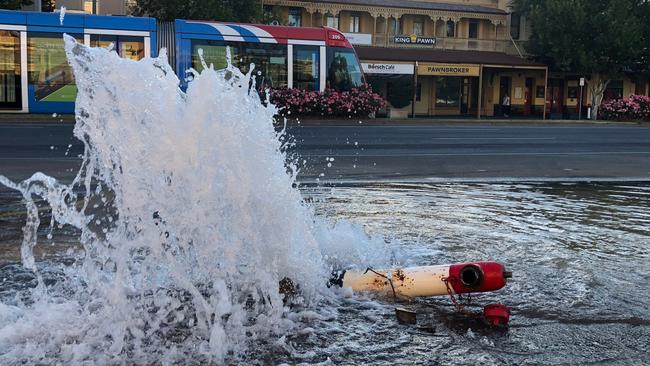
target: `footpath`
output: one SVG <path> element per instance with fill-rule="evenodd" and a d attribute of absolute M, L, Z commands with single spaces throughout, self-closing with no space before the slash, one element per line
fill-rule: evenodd
<path fill-rule="evenodd" d="M 415 126 L 428 125 L 549 125 L 587 126 L 600 125 L 633 126 L 643 126 L 650 127 L 650 122 L 632 122 L 576 120 L 546 119 L 548 120 L 525 118 L 511 118 L 507 119 L 487 117 L 479 119 L 473 118 L 439 117 L 441 118 L 406 118 L 400 119 L 378 118 L 327 119 L 316 119 L 312 118 L 298 119 L 287 119 L 287 124 L 293 126 L 297 125 L 338 126 L 361 125 L 411 125 Z M 31 114 L 9 113 L 0 113 L 0 124 L 45 124 L 49 125 L 64 124 L 72 124 L 76 121 L 73 114 Z"/>

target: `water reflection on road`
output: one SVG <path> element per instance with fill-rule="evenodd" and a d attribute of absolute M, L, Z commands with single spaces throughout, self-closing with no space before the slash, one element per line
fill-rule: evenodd
<path fill-rule="evenodd" d="M 508 334 L 480 334 L 480 325 L 449 320 L 447 299 L 421 300 L 411 306 L 423 313 L 432 314 L 439 333 L 448 337 L 432 337 L 395 324 L 391 305 L 363 312 L 346 305 L 340 316 L 350 322 L 340 326 L 345 330 L 337 342 L 355 344 L 354 348 L 335 357 L 344 363 L 365 360 L 388 364 L 397 360 L 403 363 L 482 364 L 650 364 L 650 283 L 650 187 L 643 185 L 557 184 L 490 184 L 480 185 L 448 184 L 428 185 L 407 185 L 350 186 L 326 188 L 311 187 L 302 189 L 322 214 L 334 217 L 345 217 L 364 224 L 368 231 L 385 235 L 400 244 L 394 248 L 396 259 L 406 265 L 483 260 L 496 260 L 507 264 L 516 276 L 504 291 L 478 298 L 479 303 L 502 302 L 513 308 L 512 328 Z M 387 343 L 394 346 L 385 352 L 371 351 Z M 350 316 L 347 312 L 367 314 Z"/>
<path fill-rule="evenodd" d="M 396 263 L 414 265 L 482 260 L 496 260 L 505 263 L 514 273 L 514 279 L 503 291 L 476 297 L 477 304 L 501 302 L 513 308 L 510 330 L 506 333 L 486 330 L 480 323 L 455 317 L 448 299 L 422 299 L 410 304 L 399 304 L 420 312 L 436 333 L 397 324 L 394 318 L 394 304 L 388 299 L 370 299 L 363 295 L 334 298 L 315 312 L 299 315 L 308 329 L 290 337 L 292 348 L 273 349 L 267 353 L 251 355 L 252 359 L 264 358 L 266 363 L 317 363 L 329 360 L 335 364 L 453 364 L 457 365 L 592 364 L 642 365 L 650 363 L 650 198 L 650 187 L 646 185 L 603 184 L 395 184 L 332 186 L 302 186 L 302 193 L 318 213 L 333 218 L 348 218 L 365 226 L 368 232 L 381 234 L 394 243 L 392 250 Z M 12 263 L 19 261 L 20 227 L 24 218 L 18 196 L 0 191 L 0 278 L 4 278 L 4 297 L 25 285 Z M 39 255 L 47 261 L 58 261 L 72 245 L 73 233 L 56 230 L 52 241 L 42 240 Z"/>

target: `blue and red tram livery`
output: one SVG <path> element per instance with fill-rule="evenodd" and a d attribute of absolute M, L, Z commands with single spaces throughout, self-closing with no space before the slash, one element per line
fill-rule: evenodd
<path fill-rule="evenodd" d="M 226 49 L 230 48 L 233 64 L 246 73 L 254 63 L 257 85 L 261 88 L 297 88 L 320 91 L 330 88 L 345 91 L 362 85 L 365 81 L 356 53 L 343 34 L 332 28 L 303 28 L 182 20 L 171 22 L 157 22 L 152 18 L 100 16 L 70 13 L 61 22 L 59 14 L 10 11 L 0 11 L 0 112 L 59 113 L 73 113 L 77 90 L 72 72 L 67 62 L 63 47 L 63 32 L 73 36 L 81 43 L 95 47 L 106 47 L 112 44 L 116 52 L 122 57 L 138 60 L 144 57 L 155 57 L 161 48 L 167 48 L 170 63 L 177 72 L 184 88 L 188 79 L 187 69 L 202 70 L 199 49 L 204 61 L 218 69 L 226 67 Z"/>

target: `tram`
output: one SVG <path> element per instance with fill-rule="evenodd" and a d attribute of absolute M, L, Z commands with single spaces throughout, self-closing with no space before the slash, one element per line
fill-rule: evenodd
<path fill-rule="evenodd" d="M 358 58 L 352 46 L 341 32 L 331 28 L 307 28 L 184 20 L 169 22 L 158 22 L 155 18 L 137 17 L 103 16 L 69 13 L 62 19 L 58 13 L 47 13 L 12 11 L 0 11 L 0 113 L 73 113 L 77 91 L 73 74 L 65 56 L 62 34 L 67 33 L 90 47 L 106 47 L 113 43 L 114 50 L 122 57 L 134 60 L 157 56 L 161 48 L 167 49 L 168 57 L 184 88 L 189 79 L 188 69 L 201 70 L 203 64 L 199 56 L 200 49 L 205 63 L 218 69 L 226 66 L 226 48 L 230 47 L 233 64 L 245 72 L 254 64 L 257 84 L 261 88 L 297 88 L 319 91 L 329 88 L 347 90 L 363 85 L 365 81 Z"/>

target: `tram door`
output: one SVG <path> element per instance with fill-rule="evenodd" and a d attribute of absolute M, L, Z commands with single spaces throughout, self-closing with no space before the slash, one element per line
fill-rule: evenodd
<path fill-rule="evenodd" d="M 19 110 L 22 108 L 21 77 L 20 31 L 0 30 L 0 110 Z"/>

